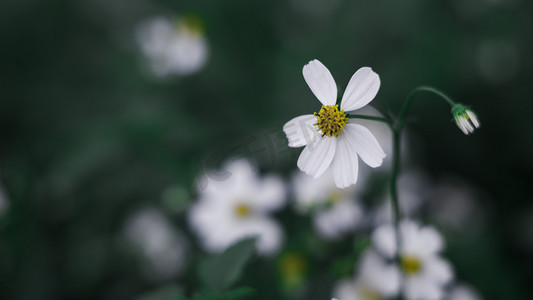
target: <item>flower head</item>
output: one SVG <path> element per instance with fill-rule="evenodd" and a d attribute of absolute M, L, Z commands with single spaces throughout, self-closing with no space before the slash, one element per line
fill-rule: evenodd
<path fill-rule="evenodd" d="M 281 227 L 268 214 L 284 205 L 286 193 L 283 182 L 277 177 L 271 176 L 260 177 L 251 167 L 251 163 L 243 158 L 226 163 L 223 168 L 230 176 L 221 180 L 208 180 L 206 188 L 199 190 L 198 200 L 189 211 L 189 219 L 191 226 L 197 233 L 204 248 L 211 252 L 219 252 L 224 250 L 229 246 L 243 238 L 257 236 L 256 248 L 260 254 L 270 254 L 276 251 L 281 245 L 283 234 Z"/>
<path fill-rule="evenodd" d="M 453 273 L 450 264 L 439 256 L 439 252 L 443 249 L 443 241 L 441 235 L 432 227 L 427 227 L 421 226 L 414 222 L 409 220 L 403 220 L 400 225 L 400 232 L 402 244 L 400 250 L 400 260 L 401 272 L 404 278 L 404 291 L 406 299 L 411 300 L 425 299 L 430 300 L 434 300 L 441 299 L 444 294 L 443 288 L 453 277 Z M 392 225 L 384 225 L 377 228 L 372 235 L 372 240 L 375 247 L 378 251 L 389 258 L 393 258 L 396 252 L 396 245 L 395 232 Z"/>
<path fill-rule="evenodd" d="M 176 20 L 172 20 L 162 17 L 157 17 L 141 24 L 138 29 L 136 35 L 142 52 L 147 57 L 153 72 L 158 76 L 165 76 L 173 74 L 184 75 L 188 75 L 196 72 L 204 66 L 208 56 L 208 46 L 207 41 L 204 35 L 204 26 L 202 20 L 198 17 L 194 15 L 183 15 Z"/>
<path fill-rule="evenodd" d="M 392 297 L 398 293 L 400 285 L 400 274 L 393 264 L 387 262 L 372 250 L 367 250 L 362 256 L 358 267 L 357 274 L 355 279 L 345 279 L 336 284 L 334 291 L 335 296 L 345 300 L 379 300 Z"/>
<path fill-rule="evenodd" d="M 321 110 L 317 113 L 299 116 L 286 123 L 283 128 L 288 140 L 290 147 L 305 147 L 296 163 L 301 171 L 316 178 L 331 166 L 336 187 L 344 188 L 356 183 L 358 170 L 358 156 L 367 164 L 372 167 L 379 167 L 386 156 L 373 134 L 364 126 L 351 122 L 346 113 L 363 107 L 373 100 L 379 89 L 380 83 L 379 76 L 368 67 L 360 68 L 352 77 L 341 100 L 340 107 L 336 105 L 337 93 L 337 86 L 329 70 L 319 60 L 313 60 L 303 67 L 303 76 L 310 89 L 322 104 Z"/>
<path fill-rule="evenodd" d="M 480 123 L 475 113 L 467 107 L 460 104 L 456 104 L 452 109 L 452 113 L 454 117 L 456 124 L 462 132 L 466 135 L 474 132 L 474 130 L 480 127 Z"/>
<path fill-rule="evenodd" d="M 187 243 L 181 233 L 175 229 L 163 213 L 153 208 L 145 208 L 128 217 L 124 227 L 124 233 L 128 241 L 138 253 L 142 259 L 141 264 L 142 270 L 155 279 L 167 279 L 176 276 L 183 268 L 186 262 Z"/>
<path fill-rule="evenodd" d="M 314 228 L 319 235 L 326 239 L 336 239 L 347 233 L 354 232 L 362 223 L 364 214 L 361 205 L 356 201 L 358 197 L 358 191 L 352 187 L 344 189 L 340 189 L 336 187 L 332 179 L 333 175 L 330 171 L 327 171 L 316 180 L 300 172 L 293 175 L 292 182 L 295 196 L 296 208 L 299 212 L 305 213 L 310 212 L 313 216 L 313 222 Z"/>

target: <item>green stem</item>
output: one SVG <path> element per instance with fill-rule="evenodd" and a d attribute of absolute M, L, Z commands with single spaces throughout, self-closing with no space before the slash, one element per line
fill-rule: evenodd
<path fill-rule="evenodd" d="M 452 106 L 452 109 L 455 105 L 455 102 L 450 99 L 449 97 L 439 90 L 428 86 L 421 86 L 412 90 L 408 95 L 400 110 L 398 117 L 393 125 L 390 126 L 393 134 L 393 154 L 392 171 L 390 185 L 390 189 L 393 212 L 393 221 L 395 229 L 395 233 L 397 248 L 395 256 L 395 261 L 401 273 L 401 253 L 402 241 L 400 231 L 400 221 L 402 217 L 399 204 L 397 183 L 400 170 L 400 160 L 401 154 L 400 149 L 401 133 L 406 121 L 407 114 L 410 107 L 415 98 L 414 96 L 421 92 L 429 92 L 438 96 Z M 400 291 L 397 299 L 401 300 L 403 291 L 403 279 L 401 279 L 400 286 Z"/>
<path fill-rule="evenodd" d="M 401 131 L 401 127 L 398 129 L 393 129 L 393 148 L 392 167 L 392 171 L 390 183 L 390 189 L 392 206 L 393 218 L 393 222 L 395 231 L 396 245 L 396 251 L 394 259 L 397 265 L 400 272 L 402 272 L 401 261 L 401 256 L 402 240 L 400 231 L 400 227 L 401 213 L 399 204 L 397 184 L 400 167 L 400 149 Z M 404 278 L 400 277 L 400 287 L 397 300 L 402 300 L 403 286 L 403 279 Z"/>
<path fill-rule="evenodd" d="M 455 106 L 455 102 L 449 98 L 449 97 L 439 90 L 435 88 L 427 86 L 421 86 L 412 90 L 408 95 L 405 102 L 403 104 L 398 117 L 394 126 L 394 130 L 401 130 L 405 123 L 407 113 L 414 99 L 415 99 L 415 95 L 421 92 L 429 92 L 437 95 L 440 97 L 453 107 Z"/>
<path fill-rule="evenodd" d="M 393 124 L 389 119 L 381 117 L 370 116 L 366 115 L 354 114 L 346 114 L 346 117 L 350 119 L 350 118 L 361 119 L 370 120 L 384 123 L 387 124 L 392 130 Z"/>

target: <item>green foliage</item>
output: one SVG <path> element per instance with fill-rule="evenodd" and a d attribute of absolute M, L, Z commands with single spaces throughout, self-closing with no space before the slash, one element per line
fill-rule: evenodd
<path fill-rule="evenodd" d="M 235 244 L 222 253 L 211 256 L 200 263 L 199 268 L 199 274 L 203 287 L 210 292 L 221 292 L 228 288 L 239 279 L 246 264 L 252 256 L 255 246 L 256 238 L 247 238 Z"/>
<path fill-rule="evenodd" d="M 253 295 L 255 292 L 255 290 L 251 288 L 247 287 L 240 287 L 235 289 L 234 289 L 227 292 L 223 294 L 217 295 L 208 294 L 200 295 L 196 296 L 192 298 L 178 297 L 177 300 L 234 300 L 241 299 L 241 298 Z"/>

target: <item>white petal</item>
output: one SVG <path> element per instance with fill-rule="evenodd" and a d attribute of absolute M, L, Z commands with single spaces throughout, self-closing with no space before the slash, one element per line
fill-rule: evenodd
<path fill-rule="evenodd" d="M 417 239 L 419 240 L 419 246 L 422 251 L 426 254 L 430 255 L 435 254 L 442 250 L 443 246 L 443 241 L 442 237 L 438 231 L 432 227 L 424 227 L 419 230 Z"/>
<path fill-rule="evenodd" d="M 338 139 L 335 156 L 332 163 L 333 173 L 334 180 L 337 187 L 341 188 L 345 188 L 356 183 L 358 175 L 358 163 L 357 154 L 352 148 L 349 144 L 345 135 L 340 135 Z"/>
<path fill-rule="evenodd" d="M 443 285 L 449 282 L 453 277 L 453 271 L 451 266 L 448 262 L 438 257 L 435 256 L 430 258 L 423 262 L 424 268 L 424 275 L 440 285 Z"/>
<path fill-rule="evenodd" d="M 299 147 L 316 142 L 320 136 L 317 132 L 317 127 L 312 124 L 317 123 L 317 118 L 313 115 L 303 115 L 292 119 L 283 126 L 283 130 L 287 137 L 289 143 L 289 147 Z"/>
<path fill-rule="evenodd" d="M 372 242 L 374 246 L 381 254 L 391 258 L 395 256 L 396 248 L 396 241 L 394 228 L 390 225 L 382 225 L 375 230 L 372 235 Z"/>
<path fill-rule="evenodd" d="M 363 126 L 356 124 L 346 124 L 344 128 L 343 134 L 346 135 L 346 139 L 349 143 L 353 150 L 357 152 L 363 161 L 369 166 L 374 168 L 380 166 L 382 163 L 383 159 L 386 155 L 382 149 L 378 142 L 374 136 L 368 129 Z"/>
<path fill-rule="evenodd" d="M 368 67 L 363 67 L 354 73 L 346 89 L 341 102 L 341 109 L 345 111 L 352 111 L 360 108 L 364 106 L 374 99 L 380 87 L 380 77 Z"/>
<path fill-rule="evenodd" d="M 313 219 L 315 228 L 321 236 L 327 239 L 335 239 L 339 237 L 344 233 L 353 231 L 361 221 L 363 214 L 362 208 L 351 199 L 343 199 L 336 203 L 331 208 L 317 212 Z"/>
<path fill-rule="evenodd" d="M 338 282 L 337 282 L 334 288 L 333 294 L 337 299 L 346 300 L 360 300 L 360 298 L 356 292 L 356 288 L 353 280 L 351 279 L 344 279 Z"/>
<path fill-rule="evenodd" d="M 256 200 L 254 204 L 259 208 L 264 211 L 272 211 L 276 210 L 280 208 L 285 204 L 286 196 L 286 189 L 284 183 L 278 176 L 270 175 L 265 177 L 257 184 L 257 188 L 254 192 L 254 195 L 256 195 Z"/>
<path fill-rule="evenodd" d="M 314 94 L 323 105 L 335 105 L 337 96 L 337 87 L 335 82 L 331 74 L 327 68 L 319 61 L 315 59 L 303 67 L 303 75 L 306 82 Z"/>
<path fill-rule="evenodd" d="M 316 178 L 322 174 L 330 165 L 334 156 L 336 147 L 336 137 L 322 137 L 319 142 L 306 146 L 300 155 L 296 165 L 305 173 Z"/>
<path fill-rule="evenodd" d="M 479 121 L 476 115 L 472 112 L 468 110 L 466 112 L 469 117 L 471 121 L 477 129 L 478 127 L 479 129 L 480 125 Z"/>
<path fill-rule="evenodd" d="M 412 276 L 405 279 L 405 298 L 408 300 L 441 300 L 443 292 L 442 289 L 433 282 L 427 278 L 423 277 Z"/>

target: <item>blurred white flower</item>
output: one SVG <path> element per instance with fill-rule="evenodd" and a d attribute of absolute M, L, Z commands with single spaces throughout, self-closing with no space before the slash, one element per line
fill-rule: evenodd
<path fill-rule="evenodd" d="M 459 230 L 463 230 L 466 224 L 471 231 L 479 228 L 475 227 L 483 224 L 483 218 L 485 211 L 478 201 L 485 196 L 483 191 L 458 178 L 449 177 L 440 181 L 436 187 L 431 200 L 429 203 L 429 208 L 432 216 L 438 222 L 448 228 Z"/>
<path fill-rule="evenodd" d="M 430 181 L 428 177 L 424 172 L 416 170 L 412 170 L 401 173 L 398 179 L 398 198 L 401 212 L 404 217 L 409 218 L 415 216 L 429 196 L 433 189 L 433 185 Z M 375 225 L 392 222 L 392 206 L 389 193 L 382 203 L 376 209 L 374 213 L 373 220 Z"/>
<path fill-rule="evenodd" d="M 367 250 L 361 258 L 357 274 L 355 279 L 346 279 L 339 282 L 335 287 L 334 292 L 334 296 L 344 300 L 376 300 L 393 297 L 398 294 L 400 281 L 400 275 L 397 268 L 392 264 L 385 262 L 378 254 L 371 250 Z"/>
<path fill-rule="evenodd" d="M 481 300 L 481 298 L 477 292 L 471 287 L 467 285 L 463 284 L 456 284 L 451 290 L 446 300 Z"/>
<path fill-rule="evenodd" d="M 285 204 L 286 196 L 286 189 L 281 179 L 275 176 L 266 176 L 261 179 L 253 169 L 250 162 L 244 159 L 229 161 L 223 166 L 223 170 L 229 175 L 223 180 L 207 179 L 207 185 L 204 190 L 199 190 L 198 201 L 189 209 L 189 222 L 198 235 L 202 244 L 207 251 L 214 252 L 222 251 L 232 244 L 244 238 L 254 236 L 258 237 L 256 246 L 259 253 L 267 255 L 272 253 L 280 248 L 283 238 L 282 229 L 275 220 L 270 217 L 270 213 L 280 208 Z"/>
<path fill-rule="evenodd" d="M 361 222 L 363 215 L 363 210 L 357 201 L 357 195 L 356 190 L 353 186 L 346 189 L 340 189 L 336 187 L 333 181 L 331 172 L 327 171 L 316 180 L 300 172 L 294 174 L 292 180 L 295 196 L 297 211 L 304 212 L 312 211 L 314 226 L 318 234 L 327 239 L 334 239 L 339 238 L 342 234 L 351 232 L 355 230 Z"/>
<path fill-rule="evenodd" d="M 403 220 L 400 224 L 401 246 L 400 253 L 401 267 L 404 280 L 404 294 L 407 300 L 435 300 L 442 299 L 443 295 L 443 288 L 453 277 L 452 269 L 450 264 L 439 256 L 439 252 L 443 249 L 443 241 L 441 236 L 433 227 L 425 226 L 423 227 L 413 221 L 407 220 Z M 387 224 L 377 228 L 372 235 L 372 241 L 376 249 L 382 254 L 389 258 L 394 258 L 396 251 L 396 244 L 395 231 L 392 225 Z"/>
<path fill-rule="evenodd" d="M 198 17 L 190 15 L 186 15 L 173 20 L 160 16 L 144 22 L 140 24 L 136 32 L 136 36 L 142 52 L 147 58 L 154 73 L 158 76 L 165 76 L 173 74 L 182 75 L 186 75 L 194 73 L 200 70 L 205 64 L 207 60 L 209 51 L 207 41 L 204 35 L 204 27 L 202 22 Z"/>
<path fill-rule="evenodd" d="M 358 155 L 368 165 L 375 168 L 381 165 L 385 154 L 373 134 L 365 127 L 348 120 L 345 112 L 353 111 L 363 107 L 373 100 L 379 89 L 380 85 L 379 76 L 368 67 L 360 68 L 352 77 L 341 100 L 340 109 L 335 105 L 337 97 L 337 86 L 329 70 L 319 60 L 313 60 L 303 67 L 303 75 L 306 82 L 314 94 L 322 104 L 321 110 L 313 115 L 302 115 L 291 120 L 283 126 L 290 147 L 305 147 L 300 156 L 297 163 L 300 170 L 316 179 L 331 166 L 336 187 L 345 188 L 356 183 L 358 172 Z"/>
<path fill-rule="evenodd" d="M 187 247 L 186 242 L 182 235 L 174 228 L 163 214 L 155 209 L 149 208 L 140 211 L 130 216 L 125 222 L 124 231 L 125 235 L 131 244 L 139 251 L 143 258 L 141 266 L 146 273 L 152 277 L 163 280 L 171 278 L 177 275 L 183 269 Z"/>

